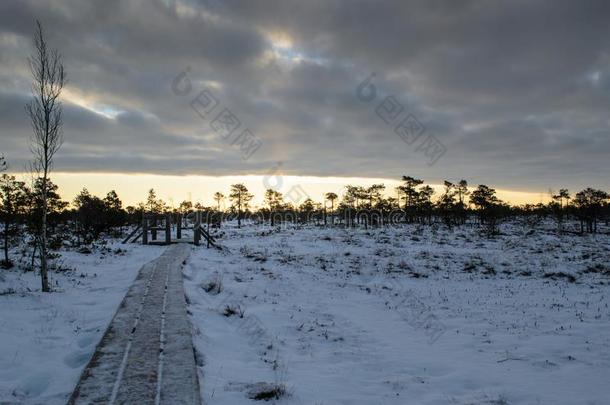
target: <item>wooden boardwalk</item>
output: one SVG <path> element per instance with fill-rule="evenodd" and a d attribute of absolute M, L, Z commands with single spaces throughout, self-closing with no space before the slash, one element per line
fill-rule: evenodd
<path fill-rule="evenodd" d="M 134 283 L 127 293 L 89 363 L 85 368 L 68 404 L 201 404 L 198 380 L 191 335 L 191 328 L 187 316 L 181 269 L 183 263 L 188 257 L 192 247 L 182 244 L 172 245 L 156 260 L 142 267 Z"/>

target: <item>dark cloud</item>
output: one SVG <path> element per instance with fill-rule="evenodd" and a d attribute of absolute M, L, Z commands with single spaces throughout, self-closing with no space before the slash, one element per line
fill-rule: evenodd
<path fill-rule="evenodd" d="M 187 174 L 230 174 L 265 173 L 280 160 L 286 174 L 393 177 L 409 173 L 431 180 L 466 178 L 503 187 L 528 188 L 610 186 L 607 157 L 610 152 L 610 25 L 610 4 L 603 1 L 516 1 L 503 3 L 482 1 L 370 1 L 192 0 L 58 1 L 0 1 L 0 149 L 19 166 L 28 159 L 27 139 L 30 129 L 23 110 L 29 89 L 26 60 L 34 18 L 43 21 L 51 43 L 63 52 L 70 80 L 65 102 L 65 145 L 58 157 L 56 169 L 72 171 L 114 171 Z M 431 168 L 416 144 L 408 145 L 375 112 L 376 106 L 390 94 L 404 106 L 403 114 L 412 114 L 447 147 L 447 154 Z M 247 128 L 263 140 L 263 146 L 249 161 L 242 161 L 239 150 L 219 137 L 210 127 L 210 122 L 222 108 L 229 108 Z M 220 104 L 211 115 L 202 119 L 188 104 L 204 88 L 210 89 Z M 374 71 L 377 100 L 366 104 L 355 96 L 358 84 Z M 172 80 L 187 67 L 192 90 L 187 96 L 172 93 Z"/>

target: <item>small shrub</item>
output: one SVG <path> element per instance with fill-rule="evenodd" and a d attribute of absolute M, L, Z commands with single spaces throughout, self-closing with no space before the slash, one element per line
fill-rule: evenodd
<path fill-rule="evenodd" d="M 7 270 L 12 268 L 14 265 L 14 263 L 10 260 L 4 260 L 0 261 L 0 268 Z"/>
<path fill-rule="evenodd" d="M 91 254 L 92 252 L 92 250 L 88 247 L 84 246 L 78 249 L 78 253 L 83 254 Z"/>
<path fill-rule="evenodd" d="M 610 267 L 600 263 L 595 264 L 591 265 L 585 270 L 584 269 L 584 273 L 593 273 L 606 275 L 610 275 Z"/>
<path fill-rule="evenodd" d="M 245 312 L 244 308 L 243 310 L 240 305 L 230 306 L 232 305 L 226 305 L 224 309 L 222 314 L 226 317 L 229 317 L 237 315 L 239 318 L 243 318 L 245 313 Z"/>
<path fill-rule="evenodd" d="M 218 275 L 217 277 L 208 282 L 204 282 L 201 286 L 204 290 L 205 292 L 210 294 L 213 295 L 217 295 L 221 293 L 223 288 L 222 285 L 222 280 Z"/>
<path fill-rule="evenodd" d="M 246 247 L 241 247 L 240 252 L 244 257 L 252 260 L 258 262 L 265 262 L 267 261 L 268 253 L 266 250 L 263 252 L 252 251 Z"/>
<path fill-rule="evenodd" d="M 471 273 L 475 271 L 477 267 L 476 264 L 472 263 L 466 263 L 463 269 L 464 272 Z"/>
<path fill-rule="evenodd" d="M 269 401 L 275 399 L 279 399 L 287 394 L 286 388 L 284 384 L 268 383 L 261 382 L 253 385 L 249 390 L 247 394 L 248 398 L 253 400 L 260 401 Z"/>
<path fill-rule="evenodd" d="M 483 266 L 485 267 L 485 269 L 482 273 L 482 274 L 487 275 L 495 275 L 496 273 L 496 271 L 492 265 L 487 264 Z"/>
<path fill-rule="evenodd" d="M 573 283 L 576 281 L 576 277 L 570 274 L 563 272 L 550 272 L 544 274 L 544 278 L 550 278 L 554 280 L 557 280 L 561 278 L 565 278 L 568 282 Z"/>
<path fill-rule="evenodd" d="M 401 260 L 397 265 L 398 268 L 404 271 L 410 271 L 412 270 L 411 266 L 406 262 L 407 261 Z"/>

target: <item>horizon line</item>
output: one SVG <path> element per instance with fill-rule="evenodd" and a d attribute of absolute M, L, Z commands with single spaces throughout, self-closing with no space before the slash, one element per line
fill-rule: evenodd
<path fill-rule="evenodd" d="M 253 202 L 260 203 L 264 190 L 271 188 L 284 194 L 292 188 L 299 187 L 307 196 L 315 201 L 320 199 L 313 196 L 331 192 L 343 194 L 346 185 L 352 184 L 357 185 L 382 183 L 387 186 L 384 195 L 392 194 L 395 186 L 402 183 L 400 178 L 395 179 L 380 177 L 354 176 L 329 176 L 287 175 L 279 173 L 275 175 L 252 174 L 234 175 L 168 174 L 160 174 L 140 172 L 87 172 L 59 171 L 51 173 L 51 179 L 59 188 L 60 195 L 69 202 L 85 187 L 91 194 L 102 196 L 113 189 L 119 194 L 125 205 L 134 205 L 146 199 L 146 194 L 152 187 L 160 197 L 169 200 L 170 204 L 178 204 L 182 201 L 203 202 L 213 203 L 212 194 L 217 191 L 226 192 L 232 183 L 245 183 L 255 197 Z M 542 191 L 497 187 L 487 182 L 488 186 L 495 189 L 500 199 L 513 205 L 544 203 L 550 200 L 549 189 Z M 443 182 L 427 182 L 423 183 L 434 188 L 436 192 L 443 187 Z M 10 171 L 6 172 L 16 176 L 30 176 L 26 171 Z M 484 182 L 469 182 L 469 188 L 475 188 Z M 145 181 L 140 181 L 148 177 Z"/>

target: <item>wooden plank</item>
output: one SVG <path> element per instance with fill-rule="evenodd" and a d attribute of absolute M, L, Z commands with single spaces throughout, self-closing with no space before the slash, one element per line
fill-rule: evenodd
<path fill-rule="evenodd" d="M 142 238 L 143 233 L 141 230 L 131 241 L 133 243 L 135 243 L 141 236 Z"/>
<path fill-rule="evenodd" d="M 171 214 L 167 213 L 165 219 L 165 239 L 167 244 L 170 244 L 171 242 Z"/>
<path fill-rule="evenodd" d="M 198 379 L 191 334 L 191 327 L 187 316 L 181 269 L 182 263 L 188 258 L 191 248 L 184 245 L 173 245 L 164 252 L 162 256 L 142 268 L 136 280 L 126 295 L 87 367 L 83 372 L 68 404 L 91 404 L 95 403 L 116 404 L 201 404 Z"/>
<path fill-rule="evenodd" d="M 142 243 L 143 245 L 147 245 L 148 243 L 148 219 L 144 217 L 142 221 Z"/>
<path fill-rule="evenodd" d="M 124 244 L 128 242 L 136 233 L 137 232 L 140 230 L 141 226 L 142 225 L 138 225 L 122 242 Z"/>

